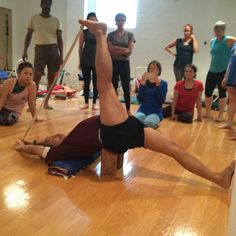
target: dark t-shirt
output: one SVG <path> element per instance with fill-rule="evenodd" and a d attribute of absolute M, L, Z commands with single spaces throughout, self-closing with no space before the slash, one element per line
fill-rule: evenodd
<path fill-rule="evenodd" d="M 95 66 L 95 62 L 96 46 L 96 39 L 93 33 L 89 33 L 91 32 L 87 29 L 86 28 L 83 32 L 84 34 L 84 46 L 82 54 L 81 63 L 82 67 L 83 65 L 86 66 L 93 67 Z"/>
<path fill-rule="evenodd" d="M 107 40 L 111 42 L 113 46 L 123 47 L 124 48 L 128 48 L 129 44 L 131 41 L 135 43 L 136 41 L 133 33 L 126 31 L 124 33 L 122 37 L 120 37 L 117 33 L 117 31 L 112 31 L 114 32 L 109 33 L 107 39 Z M 125 55 L 111 55 L 112 59 L 121 60 L 129 60 L 130 57 Z"/>
<path fill-rule="evenodd" d="M 69 134 L 59 146 L 53 147 L 48 152 L 46 159 L 47 161 L 54 160 L 69 160 L 82 159 L 92 155 L 97 152 L 101 150 L 102 146 L 98 135 L 100 127 L 100 116 L 95 116 L 90 118 L 86 119 L 78 124 Z"/>
<path fill-rule="evenodd" d="M 191 41 L 188 45 L 184 45 L 184 43 L 182 39 L 177 39 L 176 42 L 176 59 L 174 63 L 174 67 L 175 67 L 179 69 L 184 70 L 184 67 L 189 64 L 192 64 L 193 58 L 193 41 Z"/>

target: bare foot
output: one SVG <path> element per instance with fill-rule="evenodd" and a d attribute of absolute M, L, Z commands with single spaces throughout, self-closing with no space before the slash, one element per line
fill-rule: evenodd
<path fill-rule="evenodd" d="M 93 111 L 94 110 L 98 110 L 99 109 L 98 106 L 97 107 L 94 103 L 92 106 Z"/>
<path fill-rule="evenodd" d="M 206 113 L 205 112 L 202 116 L 204 117 L 202 118 L 211 118 L 210 114 Z"/>
<path fill-rule="evenodd" d="M 219 123 L 224 121 L 223 117 L 218 117 L 214 119 L 215 122 Z"/>
<path fill-rule="evenodd" d="M 17 140 L 13 147 L 15 149 L 13 150 L 20 151 L 21 151 L 22 146 L 24 146 L 25 145 L 23 141 L 22 140 L 18 140 L 18 142 Z"/>
<path fill-rule="evenodd" d="M 88 109 L 89 107 L 89 105 L 87 104 L 83 104 L 85 105 L 80 106 L 80 109 Z"/>
<path fill-rule="evenodd" d="M 54 108 L 48 104 L 45 104 L 44 107 L 44 109 L 51 110 Z"/>
<path fill-rule="evenodd" d="M 236 161 L 232 161 L 230 165 L 231 166 L 229 166 L 220 173 L 220 177 L 221 176 L 219 181 L 218 184 L 226 190 L 228 190 L 230 188 L 232 180 L 234 173 L 235 167 L 235 163 Z"/>
<path fill-rule="evenodd" d="M 79 23 L 82 25 L 86 26 L 89 30 L 90 32 L 94 33 L 103 32 L 101 33 L 106 34 L 107 30 L 107 25 L 105 23 L 95 22 L 97 21 L 85 20 L 79 20 Z"/>
<path fill-rule="evenodd" d="M 218 127 L 221 129 L 231 129 L 232 128 L 232 124 L 229 122 L 226 123 Z"/>
<path fill-rule="evenodd" d="M 231 134 L 230 136 L 229 134 L 229 139 L 233 141 L 236 141 L 236 134 Z"/>

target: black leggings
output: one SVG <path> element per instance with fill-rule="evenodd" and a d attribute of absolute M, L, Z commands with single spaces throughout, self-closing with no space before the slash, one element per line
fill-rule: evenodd
<path fill-rule="evenodd" d="M 193 119 L 193 114 L 189 112 L 180 112 L 176 110 L 175 113 L 177 116 L 177 120 L 184 123 L 192 123 Z M 166 106 L 168 107 L 164 107 L 163 110 L 163 114 L 164 118 L 172 117 L 171 116 L 171 106 Z"/>
<path fill-rule="evenodd" d="M 0 112 L 0 125 L 4 125 L 8 126 L 13 125 L 18 121 L 18 117 L 17 113 L 16 113 L 13 111 L 11 111 L 3 107 L 1 111 Z"/>
<path fill-rule="evenodd" d="M 112 82 L 115 90 L 117 93 L 119 79 L 119 75 L 121 81 L 122 87 L 124 94 L 125 103 L 127 111 L 128 110 L 130 110 L 130 62 L 127 60 L 117 60 L 113 59 L 112 61 L 113 65 L 113 73 Z"/>
<path fill-rule="evenodd" d="M 215 88 L 218 87 L 219 95 L 220 98 L 225 98 L 226 96 L 226 91 L 223 87 L 222 89 L 221 83 L 224 78 L 225 74 L 226 71 L 225 71 L 218 73 L 214 73 L 209 71 L 207 75 L 207 77 L 205 85 L 205 96 L 207 97 L 211 97 L 213 93 Z"/>
<path fill-rule="evenodd" d="M 89 91 L 91 79 L 91 71 L 92 73 L 93 91 L 93 102 L 95 105 L 98 96 L 97 85 L 96 72 L 95 67 L 91 67 L 83 65 L 81 69 L 82 69 L 82 72 L 84 80 L 84 91 L 85 103 L 88 103 L 89 101 Z"/>

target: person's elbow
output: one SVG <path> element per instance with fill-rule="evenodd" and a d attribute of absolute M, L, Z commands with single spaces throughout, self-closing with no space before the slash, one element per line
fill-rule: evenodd
<path fill-rule="evenodd" d="M 169 51 L 170 49 L 167 44 L 164 48 L 164 50 Z"/>

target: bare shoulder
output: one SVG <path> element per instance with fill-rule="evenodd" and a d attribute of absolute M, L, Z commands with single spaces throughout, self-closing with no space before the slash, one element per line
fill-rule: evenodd
<path fill-rule="evenodd" d="M 12 86 L 16 83 L 16 79 L 14 78 L 9 78 L 3 82 L 3 86 L 6 88 L 7 87 L 11 87 Z"/>
<path fill-rule="evenodd" d="M 28 89 L 34 91 L 36 90 L 36 85 L 34 81 L 33 81 L 28 85 Z"/>
<path fill-rule="evenodd" d="M 228 46 L 230 47 L 234 46 L 233 45 L 236 41 L 236 37 L 230 36 L 228 36 L 227 41 Z"/>

